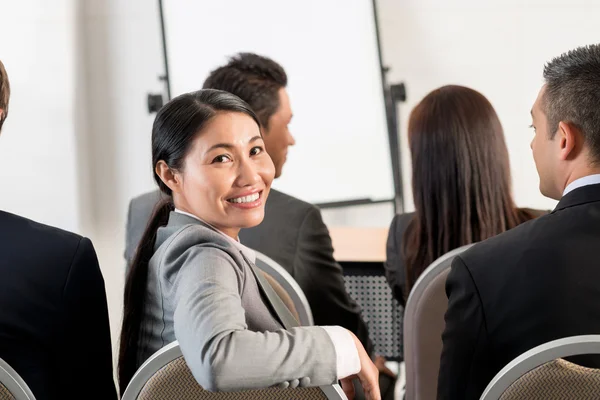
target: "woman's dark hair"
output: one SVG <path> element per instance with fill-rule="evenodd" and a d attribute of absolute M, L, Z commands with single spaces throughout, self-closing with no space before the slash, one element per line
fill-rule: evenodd
<path fill-rule="evenodd" d="M 153 169 L 161 159 L 174 171 L 183 171 L 184 161 L 190 149 L 193 141 L 211 119 L 221 112 L 236 112 L 248 115 L 260 126 L 258 118 L 248 105 L 235 95 L 220 90 L 206 89 L 176 97 L 159 110 L 154 122 L 152 132 L 152 161 Z M 120 343 L 118 370 L 120 390 L 122 394 L 137 368 L 138 352 L 138 343 L 142 334 L 141 327 L 143 317 L 147 287 L 148 264 L 154 252 L 157 229 L 168 222 L 169 213 L 174 207 L 171 198 L 171 191 L 154 171 L 154 177 L 161 191 L 166 195 L 167 199 L 157 205 L 142 237 L 126 279 L 124 295 L 124 312 Z"/>
<path fill-rule="evenodd" d="M 508 153 L 501 124 L 495 110 L 487 99 L 477 91 L 461 86 L 444 86 L 428 94 L 413 110 L 410 116 L 408 130 L 409 145 L 412 157 L 412 181 L 414 202 L 416 211 L 404 234 L 401 250 L 406 270 L 407 295 L 419 276 L 435 259 L 456 248 L 490 238 L 534 217 L 531 213 L 516 208 L 511 195 L 511 179 Z"/>

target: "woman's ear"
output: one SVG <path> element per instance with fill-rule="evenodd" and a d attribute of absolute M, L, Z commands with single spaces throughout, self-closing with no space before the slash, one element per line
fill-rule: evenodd
<path fill-rule="evenodd" d="M 181 185 L 181 179 L 179 174 L 171 169 L 162 159 L 156 165 L 155 172 L 166 186 L 170 188 L 172 192 L 177 193 L 180 191 Z"/>

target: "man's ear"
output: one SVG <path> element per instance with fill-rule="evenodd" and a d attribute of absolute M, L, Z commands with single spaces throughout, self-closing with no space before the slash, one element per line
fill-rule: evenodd
<path fill-rule="evenodd" d="M 161 159 L 156 165 L 155 172 L 166 186 L 170 188 L 172 192 L 177 193 L 180 191 L 181 185 L 181 179 L 179 174 L 174 171 Z"/>
<path fill-rule="evenodd" d="M 559 157 L 562 161 L 572 159 L 578 155 L 578 153 L 582 147 L 583 143 L 583 137 L 578 129 L 572 124 L 562 121 L 559 124 L 556 135 L 560 146 Z"/>

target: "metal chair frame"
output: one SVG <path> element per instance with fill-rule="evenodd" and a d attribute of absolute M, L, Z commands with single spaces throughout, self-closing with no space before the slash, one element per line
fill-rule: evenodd
<path fill-rule="evenodd" d="M 123 395 L 121 400 L 136 400 L 149 379 L 157 373 L 162 368 L 169 363 L 183 356 L 178 342 L 176 341 L 164 347 L 152 355 L 136 372 L 132 378 Z M 320 388 L 329 400 L 347 400 L 347 398 L 339 385 L 335 385 L 321 386 Z"/>
<path fill-rule="evenodd" d="M 542 365 L 557 359 L 573 356 L 588 354 L 600 354 L 600 335 L 581 335 L 556 340 L 542 344 L 524 353 L 505 366 L 492 380 L 488 385 L 480 399 L 481 400 L 497 400 L 515 382 L 521 377 L 530 371 Z"/>
<path fill-rule="evenodd" d="M 256 256 L 256 265 L 258 268 L 272 276 L 283 288 L 290 296 L 299 315 L 301 326 L 310 326 L 314 325 L 314 321 L 311 309 L 307 299 L 303 291 L 291 275 L 280 265 L 275 261 L 267 256 L 255 250 Z"/>
<path fill-rule="evenodd" d="M 35 400 L 35 397 L 25 382 L 13 368 L 9 365 L 4 360 L 0 359 L 0 383 L 6 387 L 13 397 L 17 400 Z"/>

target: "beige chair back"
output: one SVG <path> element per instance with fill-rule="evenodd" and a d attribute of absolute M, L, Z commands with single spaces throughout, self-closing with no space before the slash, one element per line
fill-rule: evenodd
<path fill-rule="evenodd" d="M 27 385 L 14 369 L 7 364 L 4 360 L 0 359 L 0 400 L 35 400 L 35 397 Z"/>
<path fill-rule="evenodd" d="M 298 320 L 301 326 L 310 326 L 315 324 L 310 306 L 304 293 L 293 277 L 280 265 L 272 259 L 255 250 L 256 256 L 255 264 L 258 268 L 271 276 L 287 294 L 290 297 L 296 311 L 291 313 L 298 316 Z M 272 285 L 276 291 L 279 290 Z"/>
<path fill-rule="evenodd" d="M 13 396 L 7 388 L 1 383 L 0 384 L 0 400 L 15 400 L 14 396 Z"/>
<path fill-rule="evenodd" d="M 300 324 L 300 318 L 293 301 L 288 292 L 269 274 L 263 271 L 261 271 L 271 286 L 282 301 L 294 317 Z"/>
<path fill-rule="evenodd" d="M 482 396 L 480 400 L 541 400 L 600 399 L 600 370 L 583 367 L 564 360 L 565 357 L 587 354 L 600 354 L 600 335 L 584 335 L 560 339 L 537 346 L 518 357 L 501 370 L 490 383 Z"/>
<path fill-rule="evenodd" d="M 441 337 L 445 326 L 444 316 L 448 306 L 448 302 L 445 291 L 445 284 L 453 258 L 473 245 L 467 245 L 454 250 L 439 258 L 428 267 L 419 278 L 412 289 L 406 304 L 404 318 L 404 357 L 406 372 L 406 400 L 435 400 L 437 396 L 437 385 L 442 347 L 442 341 Z"/>
<path fill-rule="evenodd" d="M 204 390 L 194 378 L 181 353 L 178 342 L 173 342 L 153 355 L 141 366 L 132 379 L 121 400 L 143 400 L 166 399 L 189 400 L 278 400 L 282 399 L 333 400 L 347 400 L 341 389 L 338 385 L 319 387 L 297 388 L 289 388 L 285 389 L 271 388 L 233 392 L 212 392 Z"/>
<path fill-rule="evenodd" d="M 600 370 L 587 368 L 571 363 L 562 359 L 557 359 L 543 365 L 525 374 L 511 385 L 501 396 L 499 400 L 539 400 L 586 399 L 592 400 L 600 398 Z"/>

